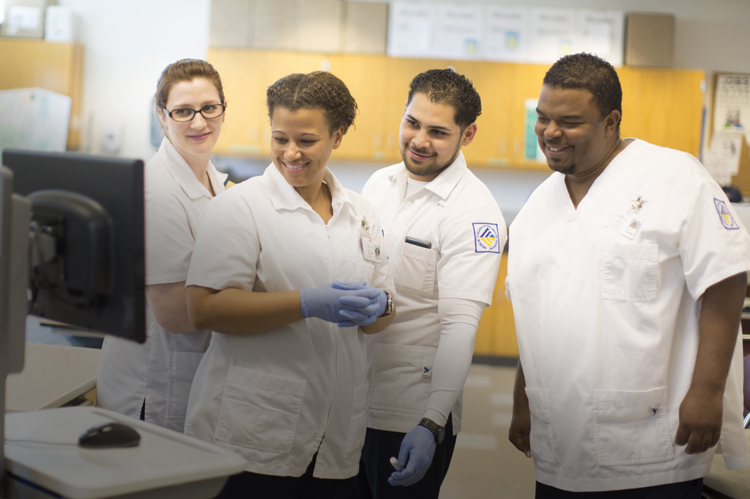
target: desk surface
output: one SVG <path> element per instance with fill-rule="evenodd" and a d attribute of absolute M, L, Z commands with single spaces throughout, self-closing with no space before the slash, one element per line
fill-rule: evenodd
<path fill-rule="evenodd" d="M 25 343 L 25 363 L 23 371 L 17 374 L 12 374 L 7 377 L 6 392 L 6 412 L 32 411 L 58 407 L 95 388 L 101 351 L 97 349 L 41 344 Z"/>
<path fill-rule="evenodd" d="M 150 499 L 187 498 L 209 498 L 217 495 L 226 481 L 226 477 L 243 471 L 247 462 L 235 453 L 177 432 L 106 410 L 92 407 L 66 407 L 34 412 L 9 414 L 5 416 L 6 439 L 5 446 L 6 468 L 11 474 L 67 498 L 78 499 L 114 498 L 131 499 L 137 496 Z M 114 421 L 123 423 L 135 429 L 142 436 L 138 447 L 112 449 L 86 449 L 78 446 L 78 436 L 89 428 Z"/>

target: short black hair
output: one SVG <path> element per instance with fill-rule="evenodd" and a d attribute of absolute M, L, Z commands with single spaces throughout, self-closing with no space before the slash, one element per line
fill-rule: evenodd
<path fill-rule="evenodd" d="M 595 105 L 599 108 L 603 120 L 612 111 L 617 109 L 622 117 L 622 91 L 618 75 L 612 65 L 595 55 L 586 53 L 579 53 L 565 56 L 556 61 L 547 72 L 542 83 L 554 88 L 565 89 L 580 89 L 587 90 L 592 94 Z M 618 123 L 618 133 L 620 123 Z"/>
<path fill-rule="evenodd" d="M 455 111 L 454 122 L 463 130 L 475 121 L 481 113 L 481 99 L 470 80 L 450 69 L 432 69 L 418 75 L 412 80 L 408 96 L 407 105 L 411 102 L 414 94 L 418 92 L 426 93 L 431 102 L 451 105 Z"/>

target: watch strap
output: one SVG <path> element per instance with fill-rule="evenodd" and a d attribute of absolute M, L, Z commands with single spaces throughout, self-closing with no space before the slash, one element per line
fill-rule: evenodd
<path fill-rule="evenodd" d="M 386 296 L 386 304 L 383 313 L 378 317 L 384 317 L 392 315 L 393 311 L 393 300 L 392 296 L 389 292 L 384 290 L 384 292 Z"/>
<path fill-rule="evenodd" d="M 432 432 L 434 436 L 436 444 L 440 444 L 443 440 L 445 435 L 445 427 L 439 425 L 435 422 L 428 418 L 422 418 L 418 425 L 424 427 Z"/>

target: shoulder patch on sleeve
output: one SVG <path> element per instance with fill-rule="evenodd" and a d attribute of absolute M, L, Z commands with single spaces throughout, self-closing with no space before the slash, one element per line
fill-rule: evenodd
<path fill-rule="evenodd" d="M 475 244 L 475 252 L 480 253 L 500 253 L 501 249 L 499 243 L 498 225 L 493 223 L 472 223 L 473 227 Z"/>
<path fill-rule="evenodd" d="M 738 225 L 731 214 L 725 202 L 714 197 L 714 202 L 715 206 L 720 218 L 721 222 L 725 229 L 730 230 L 735 230 L 740 229 Z"/>

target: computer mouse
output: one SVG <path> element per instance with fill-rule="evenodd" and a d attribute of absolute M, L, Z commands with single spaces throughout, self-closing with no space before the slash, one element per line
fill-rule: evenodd
<path fill-rule="evenodd" d="M 113 422 L 98 426 L 92 427 L 79 436 L 79 446 L 86 448 L 99 449 L 127 447 L 133 447 L 139 445 L 141 437 L 136 430 L 124 424 Z"/>

